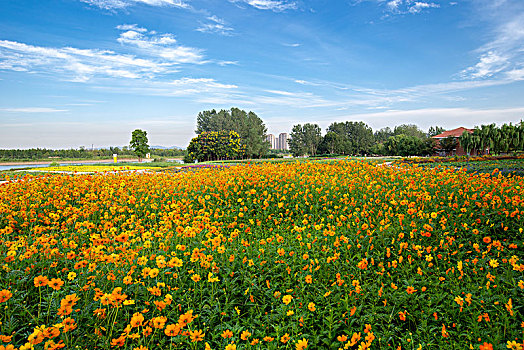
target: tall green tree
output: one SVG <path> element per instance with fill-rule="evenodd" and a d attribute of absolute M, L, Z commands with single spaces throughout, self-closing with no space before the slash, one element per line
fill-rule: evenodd
<path fill-rule="evenodd" d="M 467 131 L 464 131 L 458 140 L 461 147 L 465 150 L 467 155 L 469 156 L 471 152 L 475 149 L 475 144 L 473 134 Z"/>
<path fill-rule="evenodd" d="M 291 152 L 294 156 L 310 155 L 315 155 L 322 139 L 321 134 L 321 128 L 316 124 L 307 123 L 302 126 L 302 124 L 294 125 L 292 131 L 290 135 L 289 145 Z"/>
<path fill-rule="evenodd" d="M 428 131 L 427 135 L 428 137 L 432 137 L 440 134 L 446 130 L 442 127 L 438 126 L 431 126 Z"/>
<path fill-rule="evenodd" d="M 149 153 L 149 148 L 148 143 L 147 132 L 139 129 L 137 129 L 132 132 L 132 137 L 130 142 L 130 146 L 139 159 L 140 163 L 147 153 Z"/>
<path fill-rule="evenodd" d="M 196 133 L 200 134 L 204 132 L 217 131 L 234 131 L 238 133 L 246 149 L 246 156 L 252 158 L 259 158 L 267 154 L 270 146 L 266 139 L 266 135 L 267 129 L 263 121 L 253 112 L 248 112 L 234 107 L 229 110 L 221 110 L 217 112 L 215 109 L 201 112 L 197 115 L 197 124 Z"/>
<path fill-rule="evenodd" d="M 348 121 L 346 122 L 336 122 L 331 124 L 327 129 L 327 134 L 334 133 L 338 136 L 334 147 L 335 151 L 334 153 L 349 154 L 359 154 L 361 155 L 369 153 L 374 140 L 373 130 L 368 125 L 363 122 L 356 122 Z"/>
<path fill-rule="evenodd" d="M 393 131 L 388 127 L 386 127 L 376 131 L 375 130 L 374 137 L 376 143 L 381 143 L 385 142 L 388 138 L 394 135 Z"/>
<path fill-rule="evenodd" d="M 394 135 L 398 135 L 402 134 L 418 138 L 423 139 L 428 136 L 416 125 L 412 124 L 403 124 L 395 127 L 393 131 Z"/>
<path fill-rule="evenodd" d="M 334 154 L 338 151 L 337 146 L 338 146 L 340 142 L 340 138 L 339 134 L 330 131 L 326 133 L 322 139 L 322 140 L 319 146 L 319 152 L 321 153 L 330 154 Z"/>
<path fill-rule="evenodd" d="M 226 131 L 218 131 L 202 132 L 196 137 L 192 139 L 187 149 L 187 154 L 183 162 L 193 162 L 194 160 L 203 161 L 225 160 L 232 159 L 241 159 L 245 154 L 245 145 L 243 145 L 240 136 L 234 131 Z"/>

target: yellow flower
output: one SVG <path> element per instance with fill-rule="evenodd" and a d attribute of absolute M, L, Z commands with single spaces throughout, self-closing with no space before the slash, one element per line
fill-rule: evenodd
<path fill-rule="evenodd" d="M 316 308 L 315 303 L 311 302 L 308 305 L 308 309 L 313 312 L 317 309 Z"/>
<path fill-rule="evenodd" d="M 499 266 L 499 264 L 497 260 L 496 259 L 492 259 L 489 261 L 489 265 L 493 268 L 495 268 Z"/>
<path fill-rule="evenodd" d="M 290 303 L 293 297 L 290 295 L 285 295 L 282 299 L 283 303 L 287 305 Z"/>

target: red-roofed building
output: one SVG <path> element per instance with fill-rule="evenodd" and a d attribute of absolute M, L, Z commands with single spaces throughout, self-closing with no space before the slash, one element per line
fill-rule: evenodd
<path fill-rule="evenodd" d="M 463 128 L 465 127 L 460 127 L 455 129 L 446 131 L 440 134 L 431 137 L 437 141 L 435 147 L 437 155 L 445 156 L 444 151 L 440 150 L 440 140 L 444 139 L 451 136 L 457 139 L 457 147 L 448 155 L 453 155 L 462 156 L 467 154 L 461 145 L 458 139 L 465 131 L 473 134 L 473 129 Z M 469 153 L 473 154 L 476 153 L 476 149 Z"/>

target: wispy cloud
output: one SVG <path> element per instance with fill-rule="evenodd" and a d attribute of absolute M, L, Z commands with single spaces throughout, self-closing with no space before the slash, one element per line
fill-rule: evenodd
<path fill-rule="evenodd" d="M 294 10 L 298 8 L 297 3 L 293 1 L 279 0 L 228 0 L 233 3 L 247 4 L 258 9 L 263 10 L 270 10 L 276 12 L 281 12 L 287 10 Z"/>
<path fill-rule="evenodd" d="M 94 6 L 104 9 L 108 10 L 123 9 L 130 6 L 140 4 L 144 4 L 152 6 L 170 6 L 182 8 L 190 8 L 189 4 L 182 0 L 80 0 L 80 1 L 88 4 Z"/>
<path fill-rule="evenodd" d="M 524 68 L 524 4 L 519 0 L 509 0 L 496 4 L 492 2 L 482 10 L 489 13 L 490 21 L 493 27 L 491 39 L 474 52 L 478 55 L 477 62 L 473 65 L 466 68 L 461 72 L 461 76 L 466 79 L 484 79 L 494 77 L 502 78 L 512 80 L 521 80 L 524 78 L 522 72 Z"/>
<path fill-rule="evenodd" d="M 20 108 L 0 108 L 0 111 L 14 113 L 53 113 L 68 112 L 68 110 L 62 109 L 51 108 L 43 107 L 24 107 Z"/>
<path fill-rule="evenodd" d="M 148 31 L 143 28 L 125 30 L 121 34 L 117 41 L 124 45 L 128 45 L 137 48 L 142 54 L 150 56 L 172 64 L 189 63 L 198 64 L 205 63 L 203 59 L 203 50 L 186 46 L 178 45 L 174 35 L 169 33 L 165 34 L 158 34 L 153 31 Z M 117 29 L 123 29 L 120 25 Z"/>
<path fill-rule="evenodd" d="M 439 8 L 440 4 L 434 2 L 428 1 L 404 0 L 352 0 L 352 4 L 356 5 L 368 1 L 377 3 L 380 6 L 384 7 L 385 12 L 387 13 L 385 17 L 389 17 L 390 15 L 415 14 L 434 8 Z M 456 5 L 456 3 L 449 3 L 450 6 Z"/>
<path fill-rule="evenodd" d="M 233 34 L 234 30 L 232 27 L 228 26 L 224 20 L 217 17 L 213 15 L 214 16 L 207 17 L 208 23 L 203 23 L 195 30 L 205 33 L 212 33 L 221 35 L 225 36 L 229 36 Z"/>
<path fill-rule="evenodd" d="M 147 78 L 151 79 L 161 75 L 179 71 L 176 67 L 182 64 L 202 64 L 208 62 L 204 60 L 203 50 L 178 44 L 173 34 L 157 34 L 135 25 L 123 25 L 118 27 L 122 32 L 117 40 L 124 49 L 133 53 L 119 53 L 110 50 L 88 49 L 80 49 L 72 47 L 47 47 L 31 45 L 14 41 L 0 40 L 0 70 L 23 71 L 33 73 L 51 74 L 65 80 L 79 82 L 86 82 L 96 78 L 121 78 L 130 79 Z"/>
<path fill-rule="evenodd" d="M 0 70 L 23 71 L 31 73 L 40 73 L 58 75 L 60 79 L 79 82 L 85 82 L 97 77 L 129 78 L 134 79 L 146 76 L 150 76 L 168 71 L 170 66 L 169 64 L 157 62 L 151 60 L 138 58 L 132 55 L 118 54 L 112 51 L 93 49 L 80 49 L 68 47 L 58 48 L 35 46 L 12 41 L 0 40 Z"/>
<path fill-rule="evenodd" d="M 400 14 L 409 13 L 414 14 L 419 13 L 424 10 L 432 8 L 439 8 L 441 5 L 431 2 L 422 1 L 404 0 L 391 0 L 386 3 L 386 8 L 391 12 L 396 14 Z"/>
<path fill-rule="evenodd" d="M 284 43 L 281 45 L 291 47 L 298 47 L 302 45 L 298 43 Z"/>
<path fill-rule="evenodd" d="M 202 78 L 184 77 L 179 79 L 164 81 L 143 81 L 140 85 L 130 84 L 123 82 L 117 83 L 110 85 L 96 86 L 95 88 L 100 90 L 121 93 L 125 93 L 154 96 L 181 97 L 194 97 L 199 99 L 203 96 L 215 98 L 218 96 L 230 95 L 232 91 L 238 90 L 238 85 L 223 83 L 211 78 Z"/>

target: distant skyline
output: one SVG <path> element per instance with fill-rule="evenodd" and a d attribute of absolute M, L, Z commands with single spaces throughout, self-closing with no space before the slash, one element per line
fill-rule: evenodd
<path fill-rule="evenodd" d="M 186 147 L 194 134 L 198 111 L 236 107 L 257 113 L 272 134 L 290 133 L 293 124 L 318 123 L 324 131 L 334 121 L 363 121 L 375 130 L 407 123 L 416 124 L 424 130 L 436 125 L 449 129 L 491 123 L 518 122 L 524 118 L 524 0 L 338 0 L 2 0 L 0 6 L 0 148 L 64 148 L 121 146 L 128 144 L 133 130 L 139 128 L 148 131 L 149 144 Z"/>

